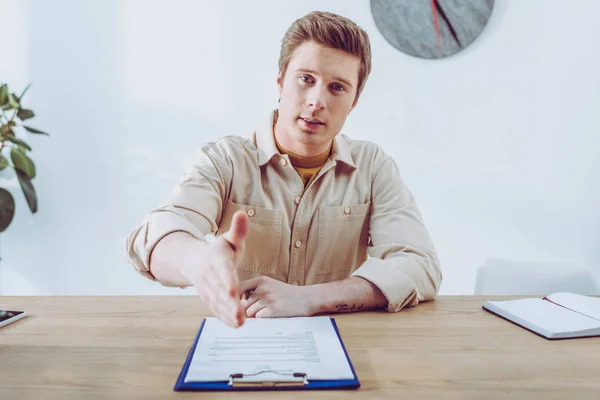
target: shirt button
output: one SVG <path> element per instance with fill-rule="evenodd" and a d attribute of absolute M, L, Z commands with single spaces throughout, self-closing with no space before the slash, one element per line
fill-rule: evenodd
<path fill-rule="evenodd" d="M 287 164 L 287 163 L 286 159 L 282 157 L 283 158 L 280 158 L 279 162 L 282 166 L 286 166 Z"/>
<path fill-rule="evenodd" d="M 295 247 L 297 248 L 301 247 L 302 243 L 300 240 L 297 240 L 295 243 Z"/>
<path fill-rule="evenodd" d="M 346 214 L 350 214 L 351 210 L 351 207 L 350 206 L 346 206 L 344 209 L 344 213 Z"/>
<path fill-rule="evenodd" d="M 301 201 L 301 197 L 296 197 L 294 200 L 295 204 L 298 205 Z"/>
<path fill-rule="evenodd" d="M 255 214 L 255 210 L 253 209 L 249 209 L 247 212 L 247 214 L 251 217 L 253 217 Z"/>

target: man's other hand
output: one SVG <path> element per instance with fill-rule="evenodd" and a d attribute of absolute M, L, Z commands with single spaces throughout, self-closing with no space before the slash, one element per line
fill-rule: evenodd
<path fill-rule="evenodd" d="M 248 293 L 248 299 L 244 295 L 238 300 L 242 307 L 244 314 L 249 317 L 255 317 L 259 318 L 268 317 L 285 317 L 310 316 L 316 313 L 315 307 L 318 303 L 317 297 L 310 286 L 297 286 L 281 282 L 270 277 L 262 276 L 241 282 L 239 285 L 239 292 L 243 294 Z"/>

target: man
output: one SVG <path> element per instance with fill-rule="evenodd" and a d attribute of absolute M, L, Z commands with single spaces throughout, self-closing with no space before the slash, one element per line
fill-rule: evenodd
<path fill-rule="evenodd" d="M 142 274 L 167 286 L 194 287 L 216 316 L 232 327 L 239 327 L 246 317 L 308 316 L 328 312 L 347 312 L 384 308 L 393 312 L 434 298 L 438 292 L 442 277 L 436 252 L 412 196 L 406 187 L 393 160 L 377 145 L 364 141 L 353 141 L 339 133 L 347 117 L 356 105 L 371 69 L 370 43 L 366 32 L 346 18 L 326 12 L 312 12 L 292 23 L 282 42 L 277 81 L 280 94 L 279 107 L 250 138 L 225 137 L 200 149 L 194 166 L 183 178 L 168 204 L 153 210 L 129 236 L 126 243 L 128 259 Z M 206 234 L 217 234 L 213 241 L 206 241 Z"/>

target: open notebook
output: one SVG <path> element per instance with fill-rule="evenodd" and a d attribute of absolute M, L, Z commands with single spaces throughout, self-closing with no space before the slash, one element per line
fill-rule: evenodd
<path fill-rule="evenodd" d="M 502 301 L 487 301 L 482 308 L 525 328 L 548 339 L 561 339 L 600 336 L 600 298 L 586 296 L 570 293 L 555 293 L 542 298 L 530 298 Z"/>

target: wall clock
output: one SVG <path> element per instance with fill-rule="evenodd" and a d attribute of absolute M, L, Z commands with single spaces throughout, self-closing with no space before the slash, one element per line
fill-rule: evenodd
<path fill-rule="evenodd" d="M 472 43 L 483 31 L 491 15 L 495 0 L 370 0 L 371 12 L 378 30 L 393 47 L 411 56 L 428 59 L 436 59 L 450 56 L 461 51 Z"/>

